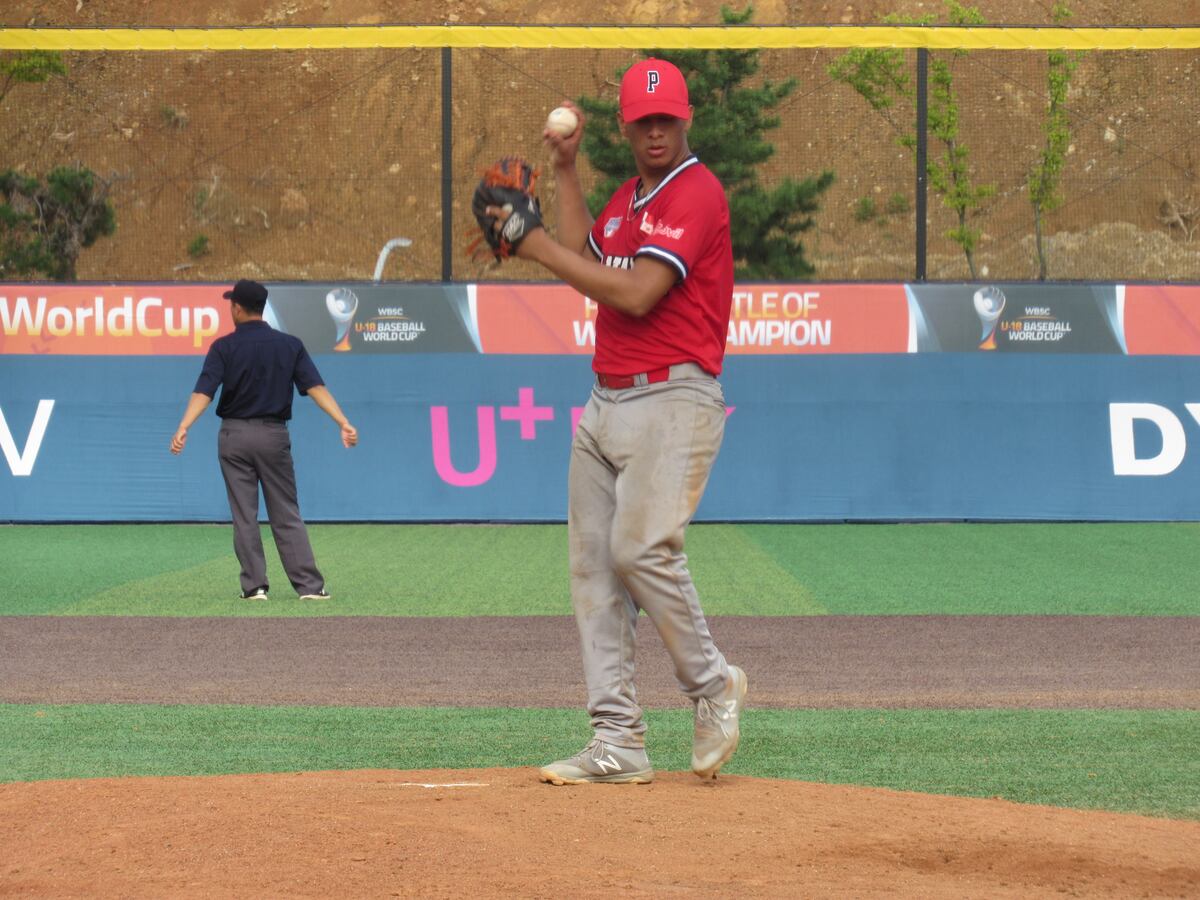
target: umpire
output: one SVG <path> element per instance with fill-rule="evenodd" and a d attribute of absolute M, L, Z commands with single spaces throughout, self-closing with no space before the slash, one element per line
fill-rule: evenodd
<path fill-rule="evenodd" d="M 223 421 L 219 433 L 218 454 L 233 519 L 235 552 L 241 566 L 241 600 L 268 600 L 266 562 L 258 521 L 258 491 L 261 484 L 270 526 L 284 570 L 301 599 L 329 599 L 323 576 L 317 568 L 299 505 L 287 422 L 292 414 L 293 384 L 338 424 L 345 448 L 356 446 L 358 435 L 327 388 L 301 340 L 274 329 L 262 318 L 268 295 L 266 287 L 251 280 L 240 280 L 222 296 L 229 300 L 235 331 L 213 342 L 170 447 L 175 455 L 183 451 L 189 428 L 209 406 L 219 387 L 223 388 L 216 412 Z"/>

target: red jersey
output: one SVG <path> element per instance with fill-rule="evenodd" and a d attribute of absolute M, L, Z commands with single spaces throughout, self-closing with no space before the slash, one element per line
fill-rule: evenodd
<path fill-rule="evenodd" d="M 602 305 L 598 312 L 593 370 L 604 374 L 629 375 L 692 361 L 714 376 L 721 373 L 732 301 L 733 264 L 728 203 L 719 180 L 694 156 L 689 156 L 647 195 L 637 200 L 638 177 L 625 182 L 614 194 L 596 221 L 587 241 L 591 250 L 604 265 L 631 269 L 637 256 L 650 256 L 676 270 L 678 280 L 647 316 L 636 318 Z"/>

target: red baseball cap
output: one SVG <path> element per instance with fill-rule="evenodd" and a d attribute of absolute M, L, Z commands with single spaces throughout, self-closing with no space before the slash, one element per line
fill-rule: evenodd
<path fill-rule="evenodd" d="M 663 114 L 686 120 L 690 118 L 688 90 L 684 77 L 676 66 L 664 60 L 651 58 L 635 64 L 623 76 L 620 88 L 620 104 L 621 116 L 626 121 L 633 121 L 653 114 Z"/>

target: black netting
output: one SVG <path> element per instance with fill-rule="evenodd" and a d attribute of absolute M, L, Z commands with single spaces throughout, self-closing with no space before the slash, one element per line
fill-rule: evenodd
<path fill-rule="evenodd" d="M 342 51 L 66 53 L 67 74 L 42 84 L 16 84 L 0 105 L 0 167 L 40 176 L 60 165 L 85 165 L 110 182 L 118 232 L 82 252 L 77 275 L 88 280 L 224 280 L 243 275 L 272 280 L 370 279 L 383 245 L 400 236 L 413 242 L 391 256 L 384 278 L 438 280 L 447 268 L 455 280 L 544 277 L 524 262 L 493 268 L 467 259 L 470 192 L 482 166 L 508 152 L 543 159 L 539 134 L 547 111 L 564 98 L 616 96 L 618 71 L 641 56 L 633 51 L 565 50 L 455 50 L 452 55 L 452 247 L 444 260 L 442 193 L 442 50 L 403 49 Z M 1082 53 L 1068 97 L 1070 136 L 1058 207 L 1043 216 L 1044 246 L 1049 278 L 1124 280 L 1200 279 L 1200 253 L 1192 235 L 1200 216 L 1193 138 L 1200 126 L 1193 51 Z M 781 125 L 767 134 L 777 152 L 759 171 L 764 184 L 834 172 L 804 249 L 820 280 L 908 280 L 917 273 L 914 152 L 899 141 L 916 128 L 911 104 L 897 104 L 885 119 L 827 69 L 844 50 L 762 51 L 760 78 L 797 78 L 797 88 L 776 109 Z M 971 181 L 995 190 L 968 213 L 968 225 L 979 230 L 975 274 L 994 280 L 1036 278 L 1039 270 L 1027 181 L 1043 143 L 1047 53 L 978 51 L 957 57 L 935 51 L 932 57 L 951 61 Z M 958 221 L 937 192 L 929 192 L 927 277 L 947 280 L 971 277 L 965 254 L 946 234 Z M 541 187 L 552 226 L 554 185 L 547 172 Z M 903 52 L 904 69 L 915 80 L 917 52 Z M 929 157 L 936 161 L 946 148 L 930 138 Z M 584 163 L 585 189 L 595 183 L 595 173 Z"/>

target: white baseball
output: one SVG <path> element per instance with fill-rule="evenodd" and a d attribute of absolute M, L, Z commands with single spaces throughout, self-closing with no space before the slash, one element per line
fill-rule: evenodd
<path fill-rule="evenodd" d="M 557 107 L 550 112 L 546 121 L 546 128 L 564 138 L 569 137 L 576 129 L 578 125 L 578 117 L 573 111 L 565 107 Z"/>

